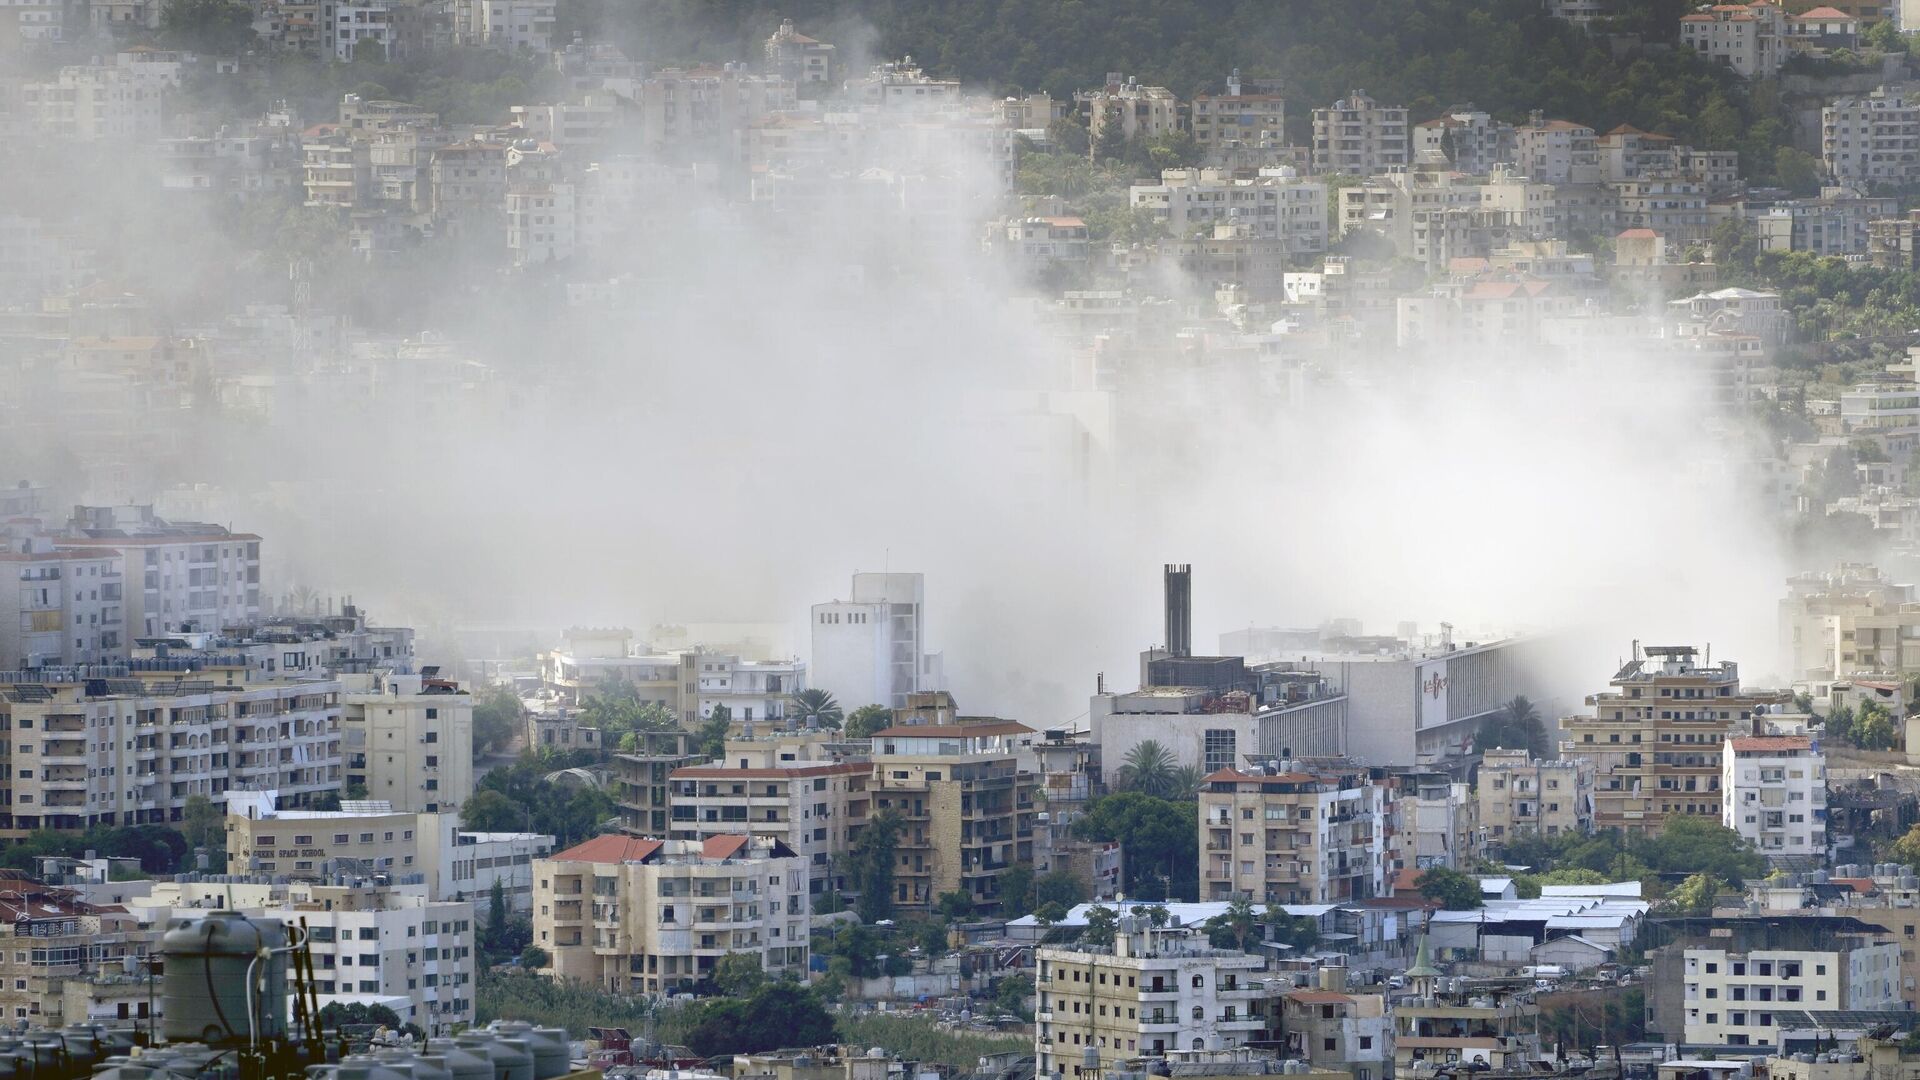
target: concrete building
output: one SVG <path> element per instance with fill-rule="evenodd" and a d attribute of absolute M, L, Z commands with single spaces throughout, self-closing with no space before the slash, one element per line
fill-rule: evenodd
<path fill-rule="evenodd" d="M 813 896 L 846 888 L 842 859 L 851 849 L 853 839 L 870 818 L 868 788 L 874 767 L 866 761 L 779 761 L 774 743 L 734 743 L 729 744 L 725 762 L 682 767 L 670 773 L 670 838 L 678 840 L 703 840 L 716 836 L 747 834 L 763 840 L 780 843 L 808 864 L 808 890 Z"/>
<path fill-rule="evenodd" d="M 1538 1055 L 1537 1007 L 1511 987 L 1473 979 L 1450 980 L 1442 990 L 1439 970 L 1433 966 L 1427 939 L 1423 936 L 1414 965 L 1405 972 L 1413 991 L 1413 999 L 1399 1002 L 1393 1011 L 1393 1064 L 1395 1076 L 1411 1076 L 1421 1066 L 1454 1062 L 1481 1063 L 1485 1069 L 1498 1072 Z"/>
<path fill-rule="evenodd" d="M 1722 767 L 1725 740 L 1749 733 L 1755 713 L 1792 700 L 1786 691 L 1747 691 L 1740 686 L 1737 664 L 1727 660 L 1713 666 L 1696 661 L 1700 651 L 1691 646 L 1638 647 L 1633 658 L 1610 680 L 1613 690 L 1588 697 L 1596 715 L 1563 718 L 1561 756 L 1589 758 L 1595 762 L 1594 829 L 1617 829 L 1641 835 L 1659 835 L 1669 814 L 1704 815 L 1719 819 L 1723 812 Z"/>
<path fill-rule="evenodd" d="M 1563 120 L 1546 120 L 1543 114 L 1535 113 L 1527 124 L 1514 129 L 1514 162 L 1521 173 L 1535 182 L 1551 184 L 1596 184 L 1602 179 L 1595 130 L 1589 126 Z"/>
<path fill-rule="evenodd" d="M 73 889 L 45 885 L 15 870 L 0 878 L 0 1013 L 18 1028 L 31 1024 L 44 1027 L 84 1022 L 98 1015 L 141 1022 L 158 1015 L 158 995 L 147 996 L 145 959 L 156 944 L 158 934 L 115 905 L 90 903 Z M 123 974 L 131 969 L 142 976 L 131 981 Z"/>
<path fill-rule="evenodd" d="M 505 51 L 545 54 L 554 49 L 553 34 L 556 18 L 556 0 L 452 0 L 451 10 L 455 45 L 482 46 Z"/>
<path fill-rule="evenodd" d="M 1441 116 L 1413 125 L 1411 150 L 1414 161 L 1443 163 L 1471 176 L 1485 176 L 1491 174 L 1496 166 L 1515 162 L 1516 151 L 1516 130 L 1513 125 L 1497 121 L 1485 112 L 1466 106 L 1450 110 Z"/>
<path fill-rule="evenodd" d="M 1808 735 L 1731 737 L 1724 744 L 1721 786 L 1725 795 L 1721 820 L 1774 863 L 1780 865 L 1816 867 L 1825 865 L 1828 853 L 1826 760 Z"/>
<path fill-rule="evenodd" d="M 124 641 L 185 629 L 216 631 L 226 626 L 254 623 L 260 619 L 260 536 L 199 522 L 172 522 L 159 518 L 150 506 L 76 506 L 61 542 L 63 547 L 114 550 L 124 556 L 127 575 L 141 575 L 138 589 L 129 579 L 121 595 L 121 634 Z"/>
<path fill-rule="evenodd" d="M 1477 783 L 1478 826 L 1486 844 L 1500 844 L 1518 835 L 1532 833 L 1548 836 L 1589 833 L 1592 829 L 1595 770 L 1591 762 L 1580 758 L 1539 761 L 1522 749 L 1489 749 L 1483 753 Z"/>
<path fill-rule="evenodd" d="M 1754 3 L 1714 5 L 1690 12 L 1680 18 L 1680 41 L 1711 60 L 1723 64 L 1747 79 L 1773 76 L 1790 54 L 1786 33 L 1786 16 L 1783 7 L 1760 0 Z"/>
<path fill-rule="evenodd" d="M 1888 93 L 1883 86 L 1864 96 L 1842 96 L 1823 107 L 1821 121 L 1822 160 L 1829 176 L 1840 182 L 1907 184 L 1920 175 L 1920 107 L 1908 101 L 1902 92 Z"/>
<path fill-rule="evenodd" d="M 1324 253 L 1327 246 L 1327 188 L 1324 182 L 1303 178 L 1288 166 L 1262 168 L 1254 178 L 1242 178 L 1225 169 L 1163 169 L 1160 184 L 1134 183 L 1129 192 L 1130 206 L 1150 211 L 1176 239 L 1211 234 L 1223 224 L 1243 229 L 1254 239 L 1283 241 L 1286 254 Z"/>
<path fill-rule="evenodd" d="M 1382 1080 L 1389 1075 L 1392 1062 L 1392 1024 L 1383 995 L 1348 990 L 1345 967 L 1326 966 L 1319 969 L 1317 987 L 1284 991 L 1276 1001 L 1285 1053 L 1318 1069 L 1344 1071 L 1355 1080 Z"/>
<path fill-rule="evenodd" d="M 708 759 L 692 751 L 694 734 L 684 730 L 636 732 L 636 745 L 632 750 L 617 752 L 612 759 L 612 793 L 618 806 L 622 830 L 643 836 L 666 837 L 670 828 L 671 790 L 669 782 L 672 773 L 679 768 L 705 764 Z"/>
<path fill-rule="evenodd" d="M 73 672 L 50 673 L 45 681 L 13 683 L 0 690 L 0 721 L 5 723 L 4 753 L 14 764 L 3 782 L 5 798 L 0 834 L 18 837 L 38 828 L 81 830 L 93 825 L 180 822 L 188 799 L 200 795 L 220 807 L 230 790 L 279 790 L 296 806 L 338 789 L 341 782 L 341 684 L 331 679 L 245 681 L 241 663 L 227 669 L 236 680 L 230 687 L 182 677 L 200 670 L 183 663 L 140 661 L 115 670 L 121 677 L 78 680 Z"/>
<path fill-rule="evenodd" d="M 1398 106 L 1382 106 L 1366 95 L 1365 90 L 1356 90 L 1330 107 L 1313 110 L 1313 166 L 1317 173 L 1364 177 L 1383 173 L 1392 167 L 1412 164 L 1407 108 Z"/>
<path fill-rule="evenodd" d="M 756 956 L 772 977 L 790 972 L 803 979 L 808 969 L 808 866 L 780 844 L 740 836 L 716 836 L 697 842 L 603 835 L 535 863 L 534 942 L 551 956 L 546 972 L 558 978 L 574 978 L 614 992 L 658 994 L 684 990 L 709 977 L 719 959 L 737 952 Z"/>
<path fill-rule="evenodd" d="M 348 790 L 364 793 L 360 797 L 388 801 L 396 810 L 430 813 L 455 813 L 473 793 L 472 738 L 472 697 L 455 682 L 437 677 L 437 669 L 427 668 L 419 675 L 392 673 L 345 677 L 341 723 L 345 758 L 345 780 Z"/>
<path fill-rule="evenodd" d="M 120 550 L 98 546 L 62 547 L 50 538 L 28 537 L 0 550 L 0 575 L 10 583 L 0 589 L 0 671 L 105 663 L 126 657 L 130 641 L 125 635 L 125 560 Z"/>
<path fill-rule="evenodd" d="M 944 892 L 965 891 L 979 907 L 991 907 L 999 902 L 999 877 L 1011 864 L 1031 862 L 1037 776 L 1021 766 L 1020 742 L 1029 741 L 1034 732 L 1023 724 L 992 718 L 953 718 L 941 723 L 899 723 L 912 717 L 904 711 L 896 714 L 896 724 L 875 734 L 872 741 L 872 779 L 868 787 L 872 814 L 890 813 L 900 823 L 896 842 L 895 903 L 904 908 L 929 909 Z"/>
<path fill-rule="evenodd" d="M 1123 140 L 1147 139 L 1174 134 L 1181 129 L 1181 112 L 1179 99 L 1166 87 L 1141 85 L 1135 78 L 1116 72 L 1109 72 L 1101 89 L 1074 93 L 1076 107 L 1086 120 L 1093 144 L 1097 147 L 1109 123 L 1117 123 Z"/>
<path fill-rule="evenodd" d="M 763 52 L 767 70 L 810 92 L 810 96 L 826 90 L 834 81 L 836 50 L 834 45 L 814 39 L 798 32 L 793 21 L 787 18 L 764 44 Z"/>
<path fill-rule="evenodd" d="M 1381 826 L 1385 844 L 1386 876 L 1404 868 L 1455 867 L 1463 864 L 1476 850 L 1477 820 L 1476 805 L 1469 785 L 1455 781 L 1446 769 L 1417 768 L 1372 770 L 1378 784 L 1385 792 Z"/>
<path fill-rule="evenodd" d="M 1723 946 L 1692 946 L 1684 948 L 1684 1041 L 1689 1044 L 1731 1046 L 1778 1045 L 1779 1033 L 1776 1010 L 1853 1011 L 1899 1009 L 1902 1003 L 1897 989 L 1901 946 L 1893 943 L 1875 944 L 1863 937 L 1841 936 L 1826 944 L 1756 945 L 1738 952 Z"/>
<path fill-rule="evenodd" d="M 1082 1076 L 1089 1060 L 1105 1071 L 1130 1058 L 1163 1056 L 1172 1051 L 1234 1048 L 1253 1042 L 1268 1025 L 1258 1010 L 1266 993 L 1260 977 L 1265 961 L 1238 951 L 1211 948 L 1203 931 L 1188 927 L 1152 927 L 1143 920 L 1123 916 L 1112 947 L 1041 945 L 1036 951 L 1035 1074 L 1053 1078 Z"/>
<path fill-rule="evenodd" d="M 1788 580 L 1788 594 L 1779 604 L 1780 645 L 1789 677 L 1795 680 L 1833 680 L 1865 675 L 1898 673 L 1901 678 L 1920 671 L 1920 601 L 1913 586 L 1894 583 L 1872 564 L 1842 563 L 1827 572 L 1798 575 Z M 1901 410 L 1920 409 L 1920 394 L 1910 388 L 1901 395 Z M 1869 421 L 1879 410 L 1857 412 L 1862 427 L 1879 426 Z"/>
<path fill-rule="evenodd" d="M 163 928 L 173 919 L 198 915 L 213 909 L 232 909 L 252 917 L 277 919 L 297 925 L 303 918 L 310 932 L 320 1006 L 357 1003 L 385 1005 L 430 1036 L 448 1035 L 474 1022 L 475 924 L 473 903 L 430 900 L 421 887 L 386 886 L 362 880 L 346 884 L 279 884 L 262 878 L 251 881 L 156 882 L 146 896 L 130 899 L 126 905 L 145 927 Z"/>
<path fill-rule="evenodd" d="M 1225 93 L 1221 95 L 1201 94 L 1194 98 L 1189 107 L 1190 128 L 1196 143 L 1203 152 L 1215 155 L 1240 148 L 1285 143 L 1285 101 L 1280 94 L 1245 93 L 1237 68 L 1228 77 Z"/>
<path fill-rule="evenodd" d="M 924 575 L 917 573 L 855 573 L 848 599 L 813 605 L 811 609 L 811 647 L 809 672 L 813 688 L 828 690 L 847 713 L 871 703 L 892 709 L 905 707 L 908 695 L 919 691 L 944 689 L 938 679 L 938 654 L 929 654 L 926 648 Z"/>
<path fill-rule="evenodd" d="M 1386 880 L 1383 792 L 1363 772 L 1330 768 L 1314 772 L 1297 770 L 1248 773 L 1226 768 L 1206 776 L 1200 796 L 1201 898 L 1218 900 L 1244 895 L 1271 904 L 1330 903 L 1384 895 Z"/>
<path fill-rule="evenodd" d="M 531 912 L 532 860 L 552 853 L 553 836 L 533 833 L 485 833 L 462 831 L 457 814 L 398 812 L 381 800 L 359 801 L 340 811 L 278 810 L 275 791 L 235 793 L 228 799 L 226 825 L 228 858 L 246 872 L 294 881 L 325 882 L 342 873 L 365 877 L 383 875 L 396 884 L 424 884 L 431 899 L 487 903 L 495 883 L 499 883 L 511 911 Z"/>

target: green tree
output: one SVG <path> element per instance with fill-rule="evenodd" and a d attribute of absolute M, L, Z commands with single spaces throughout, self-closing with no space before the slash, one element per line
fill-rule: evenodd
<path fill-rule="evenodd" d="M 529 970 L 537 970 L 547 967 L 551 962 L 551 958 L 547 951 L 536 945 L 529 944 L 521 952 L 518 957 L 519 966 Z"/>
<path fill-rule="evenodd" d="M 1035 995 L 1035 985 L 1031 977 L 1023 973 L 1016 973 L 999 978 L 993 986 L 993 1002 L 1003 1012 L 1020 1016 L 1024 1019 L 1031 1019 L 1031 1013 L 1026 1003 Z"/>
<path fill-rule="evenodd" d="M 210 852 L 217 849 L 224 850 L 225 842 L 224 817 L 206 796 L 199 794 L 189 795 L 184 805 L 181 830 L 188 847 L 205 848 Z"/>
<path fill-rule="evenodd" d="M 1550 750 L 1547 737 L 1534 704 L 1525 696 L 1516 696 L 1498 711 L 1485 719 L 1476 734 L 1474 746 L 1477 751 L 1499 748 L 1527 750 L 1534 758 L 1546 758 Z"/>
<path fill-rule="evenodd" d="M 964 919 L 972 913 L 974 904 L 972 895 L 962 889 L 940 893 L 936 900 L 935 910 L 942 917 L 953 920 Z"/>
<path fill-rule="evenodd" d="M 1036 894 L 1036 877 L 1029 863 L 1016 862 L 1008 866 L 1000 875 L 998 880 L 999 902 L 999 914 L 1006 919 L 1017 919 L 1031 912 L 1039 903 Z"/>
<path fill-rule="evenodd" d="M 731 727 L 731 709 L 723 704 L 715 704 L 698 729 L 695 743 L 698 753 L 710 759 L 719 759 L 725 756 L 725 743 Z"/>
<path fill-rule="evenodd" d="M 1920 824 L 1916 824 L 1891 843 L 1887 849 L 1887 858 L 1920 870 Z"/>
<path fill-rule="evenodd" d="M 1432 867 L 1421 873 L 1415 880 L 1415 887 L 1423 896 L 1446 910 L 1470 910 L 1483 907 L 1483 897 L 1478 880 L 1472 876 L 1446 867 Z"/>
<path fill-rule="evenodd" d="M 1049 122 L 1046 129 L 1048 141 L 1053 149 L 1062 154 L 1085 157 L 1091 152 L 1091 139 L 1086 125 L 1076 115 L 1057 118 Z"/>
<path fill-rule="evenodd" d="M 1076 837 L 1103 842 L 1119 842 L 1127 854 L 1125 862 L 1127 896 L 1144 900 L 1164 899 L 1170 894 L 1192 900 L 1198 893 L 1198 804 L 1160 799 L 1135 791 L 1126 791 L 1093 800 L 1070 828 Z"/>
<path fill-rule="evenodd" d="M 1667 902 L 1669 909 L 1678 914 L 1699 916 L 1711 913 L 1714 899 L 1719 892 L 1720 882 L 1712 875 L 1701 871 L 1690 876 L 1670 894 Z"/>
<path fill-rule="evenodd" d="M 1260 920 L 1250 900 L 1242 896 L 1231 900 L 1225 912 L 1208 920 L 1206 926 L 1211 943 L 1218 947 L 1233 947 L 1243 952 L 1259 930 Z"/>
<path fill-rule="evenodd" d="M 892 724 L 893 715 L 891 710 L 881 705 L 870 704 L 855 710 L 847 719 L 844 729 L 845 736 L 850 739 L 859 739 L 870 738 L 876 733 Z"/>
<path fill-rule="evenodd" d="M 258 43 L 252 26 L 253 14 L 246 4 L 233 0 L 166 0 L 161 12 L 160 30 L 163 40 L 173 47 L 221 56 L 229 56 L 246 51 Z"/>
<path fill-rule="evenodd" d="M 813 993 L 796 983 L 783 981 L 765 984 L 745 999 L 719 999 L 702 1004 L 698 1019 L 685 1036 L 686 1045 L 703 1057 L 755 1053 L 791 1046 L 815 1046 L 833 1042 L 836 1038 L 833 1020 Z"/>
<path fill-rule="evenodd" d="M 489 753 L 508 749 L 524 724 L 524 709 L 519 698 L 509 690 L 497 689 L 477 697 L 474 704 L 472 727 L 472 750 L 476 762 Z"/>
<path fill-rule="evenodd" d="M 1124 156 L 1127 143 L 1119 105 L 1112 103 L 1104 104 L 1098 134 L 1092 139 L 1091 152 L 1095 160 L 1112 160 Z"/>
<path fill-rule="evenodd" d="M 1806 152 L 1791 146 L 1782 146 L 1775 151 L 1773 162 L 1775 178 L 1779 185 L 1788 189 L 1795 195 L 1801 197 L 1810 197 L 1819 194 L 1822 171 L 1819 159 Z"/>
<path fill-rule="evenodd" d="M 891 918 L 894 910 L 894 869 L 900 820 L 898 815 L 889 808 L 875 814 L 856 839 L 849 854 L 850 879 L 859 895 L 855 909 L 863 921 L 870 924 Z"/>
<path fill-rule="evenodd" d="M 841 728 L 843 720 L 843 711 L 830 693 L 824 689 L 813 688 L 798 691 L 790 697 L 788 705 L 789 715 L 801 721 L 803 726 L 834 729 Z"/>
<path fill-rule="evenodd" d="M 1176 770 L 1173 754 L 1158 740 L 1148 739 L 1133 746 L 1126 755 L 1124 763 L 1116 775 L 1121 790 L 1137 792 L 1157 798 L 1170 798 L 1175 794 Z"/>
<path fill-rule="evenodd" d="M 1069 913 L 1068 909 L 1057 903 L 1049 903 L 1040 906 L 1032 913 L 1036 923 L 1044 929 L 1052 927 L 1065 919 Z"/>
<path fill-rule="evenodd" d="M 1102 948 L 1109 947 L 1114 943 L 1117 935 L 1117 914 L 1113 908 L 1095 905 L 1088 910 L 1086 918 L 1087 922 L 1082 938 L 1087 944 Z"/>
<path fill-rule="evenodd" d="M 768 981 L 760 953 L 754 952 L 738 952 L 723 956 L 714 964 L 711 979 L 723 994 L 738 998 L 749 997 Z"/>

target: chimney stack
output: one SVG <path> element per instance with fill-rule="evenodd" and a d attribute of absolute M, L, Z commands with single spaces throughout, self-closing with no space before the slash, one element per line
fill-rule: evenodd
<path fill-rule="evenodd" d="M 1191 584 L 1189 564 L 1164 564 L 1165 644 L 1168 655 L 1177 658 L 1191 656 Z"/>

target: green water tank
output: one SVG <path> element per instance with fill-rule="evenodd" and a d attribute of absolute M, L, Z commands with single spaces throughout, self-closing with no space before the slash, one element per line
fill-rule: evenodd
<path fill-rule="evenodd" d="M 261 950 L 283 950 L 289 939 L 280 920 L 252 919 L 233 911 L 213 911 L 201 918 L 176 920 L 162 938 L 162 951 L 166 958 L 164 979 L 163 1034 L 168 1041 L 197 1041 L 213 1046 L 230 1046 L 287 1034 L 287 955 L 280 951 L 261 958 Z M 256 992 L 253 1019 L 250 1025 L 248 973 L 251 964 L 256 987 L 264 981 L 265 990 Z"/>

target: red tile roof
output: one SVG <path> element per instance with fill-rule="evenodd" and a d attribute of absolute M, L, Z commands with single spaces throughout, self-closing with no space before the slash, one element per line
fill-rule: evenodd
<path fill-rule="evenodd" d="M 730 858 L 739 853 L 749 842 L 749 837 L 742 835 L 721 835 L 707 838 L 703 843 L 702 852 L 704 858 L 722 860 Z"/>
<path fill-rule="evenodd" d="M 1757 752 L 1791 750 L 1811 750 L 1811 738 L 1807 736 L 1775 736 L 1771 737 L 1737 737 L 1728 741 L 1735 751 L 1753 751 Z"/>
<path fill-rule="evenodd" d="M 1617 238 L 1624 239 L 1650 239 L 1657 238 L 1659 234 L 1650 228 L 1631 228 L 1620 232 Z"/>
<path fill-rule="evenodd" d="M 555 861 L 576 861 L 602 863 L 620 863 L 645 861 L 659 851 L 664 842 L 657 839 L 647 839 L 616 834 L 608 834 L 593 838 L 552 856 Z"/>

